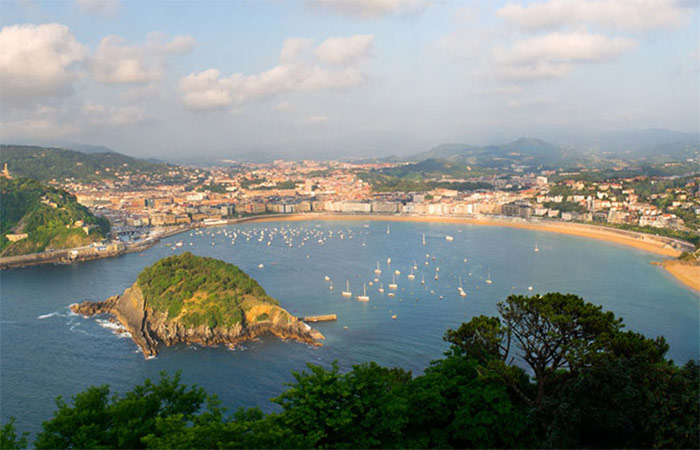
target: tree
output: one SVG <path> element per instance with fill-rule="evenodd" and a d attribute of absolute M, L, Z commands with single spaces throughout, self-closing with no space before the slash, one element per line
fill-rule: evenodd
<path fill-rule="evenodd" d="M 15 418 L 11 417 L 8 422 L 0 427 L 0 449 L 7 450 L 18 450 L 27 448 L 28 442 L 28 432 L 24 432 L 18 437 L 14 426 Z"/>
<path fill-rule="evenodd" d="M 36 448 L 144 448 L 143 437 L 153 432 L 158 419 L 179 420 L 185 422 L 191 421 L 208 396 L 203 389 L 195 387 L 188 388 L 181 384 L 179 372 L 172 379 L 162 372 L 160 383 L 154 384 L 149 379 L 120 398 L 116 393 L 110 398 L 109 386 L 91 387 L 73 397 L 73 406 L 69 405 L 60 396 L 56 401 L 57 409 L 52 419 L 44 423 L 35 443 Z"/>
<path fill-rule="evenodd" d="M 305 446 L 320 448 L 366 448 L 396 445 L 406 420 L 406 401 L 399 393 L 401 387 L 410 381 L 410 373 L 397 369 L 382 368 L 374 362 L 356 366 L 346 375 L 339 374 L 337 364 L 333 364 L 331 370 L 308 364 L 310 372 L 294 373 L 296 381 L 289 389 L 273 401 L 281 405 L 283 410 L 279 417 L 280 423 L 294 434 L 306 437 Z"/>
<path fill-rule="evenodd" d="M 575 371 L 585 363 L 586 356 L 602 349 L 605 337 L 613 335 L 621 329 L 621 321 L 610 312 L 603 312 L 601 307 L 585 302 L 578 296 L 571 294 L 550 293 L 531 297 L 512 295 L 497 305 L 502 319 L 480 316 L 454 330 L 448 330 L 445 339 L 463 353 L 480 361 L 492 370 L 501 374 L 527 403 L 534 406 L 541 404 L 548 386 L 557 376 L 558 371 L 565 368 Z M 518 377 L 511 364 L 516 358 L 525 362 L 533 372 L 537 388 L 534 396 L 528 394 L 518 387 Z"/>

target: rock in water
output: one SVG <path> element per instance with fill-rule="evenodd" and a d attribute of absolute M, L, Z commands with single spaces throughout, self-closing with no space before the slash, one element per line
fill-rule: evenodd
<path fill-rule="evenodd" d="M 181 343 L 208 346 L 226 345 L 232 347 L 241 342 L 269 333 L 283 339 L 291 339 L 314 345 L 322 345 L 317 341 L 324 338 L 321 334 L 279 306 L 276 300 L 268 296 L 255 280 L 249 277 L 234 265 L 210 258 L 198 257 L 186 252 L 162 259 L 142 272 L 135 283 L 120 295 L 112 296 L 102 302 L 85 302 L 71 306 L 71 311 L 84 316 L 103 314 L 113 315 L 126 329 L 147 358 L 157 355 L 159 343 L 169 346 Z"/>

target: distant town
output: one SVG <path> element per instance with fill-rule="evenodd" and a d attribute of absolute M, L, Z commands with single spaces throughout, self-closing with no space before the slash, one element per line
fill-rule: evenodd
<path fill-rule="evenodd" d="M 107 178 L 100 179 L 101 172 L 96 171 L 96 182 L 80 182 L 70 179 L 50 181 L 76 195 L 78 202 L 111 221 L 113 236 L 137 236 L 172 226 L 217 224 L 229 219 L 265 214 L 332 213 L 359 214 L 396 214 L 450 217 L 510 216 L 525 219 L 537 218 L 610 225 L 628 229 L 677 231 L 691 233 L 697 230 L 700 211 L 700 188 L 697 177 L 635 175 L 628 177 L 590 181 L 585 171 L 576 172 L 556 170 L 525 172 L 505 177 L 496 173 L 463 179 L 443 175 L 433 181 L 442 186 L 422 191 L 377 191 L 367 179 L 366 173 L 399 167 L 406 163 L 362 163 L 305 161 L 291 162 L 279 160 L 269 164 L 239 164 L 234 167 L 204 168 L 172 166 L 170 171 L 151 175 L 133 174 L 125 163 L 122 171 L 115 171 Z M 458 187 L 466 183 L 480 188 L 467 190 L 451 189 L 451 185 Z M 3 176 L 11 176 L 11 170 L 6 167 Z"/>

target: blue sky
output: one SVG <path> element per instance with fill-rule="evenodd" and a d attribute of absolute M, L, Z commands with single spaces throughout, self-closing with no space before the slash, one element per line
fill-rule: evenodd
<path fill-rule="evenodd" d="M 698 8 L 693 0 L 633 0 L 445 1 L 441 0 L 255 1 L 184 2 L 105 0 L 48 1 L 0 1 L 0 134 L 3 142 L 32 139 L 50 139 L 106 145 L 136 156 L 231 153 L 269 146 L 293 151 L 306 141 L 335 139 L 370 132 L 415 138 L 416 145 L 429 147 L 444 142 L 499 143 L 524 135 L 551 137 L 615 130 L 654 127 L 696 132 L 700 122 Z"/>

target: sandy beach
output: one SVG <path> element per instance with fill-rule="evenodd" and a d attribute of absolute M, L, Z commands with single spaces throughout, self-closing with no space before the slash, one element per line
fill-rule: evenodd
<path fill-rule="evenodd" d="M 663 265 L 666 270 L 667 270 L 682 283 L 700 293 L 700 265 L 696 264 L 692 264 L 682 261 L 665 261 Z"/>
<path fill-rule="evenodd" d="M 330 221 L 360 221 L 375 220 L 405 222 L 403 221 L 466 224 L 527 229 L 565 234 L 606 241 L 635 248 L 666 257 L 677 258 L 682 252 L 655 236 L 584 224 L 556 222 L 525 222 L 497 219 L 479 219 L 447 217 L 408 216 L 368 214 L 347 215 L 343 214 L 320 214 L 309 213 L 284 216 L 267 217 L 263 216 L 251 219 L 255 222 L 323 220 Z M 682 283 L 690 288 L 700 292 L 700 266 L 695 266 L 684 264 L 679 264 L 675 261 L 666 261 L 661 265 Z"/>

